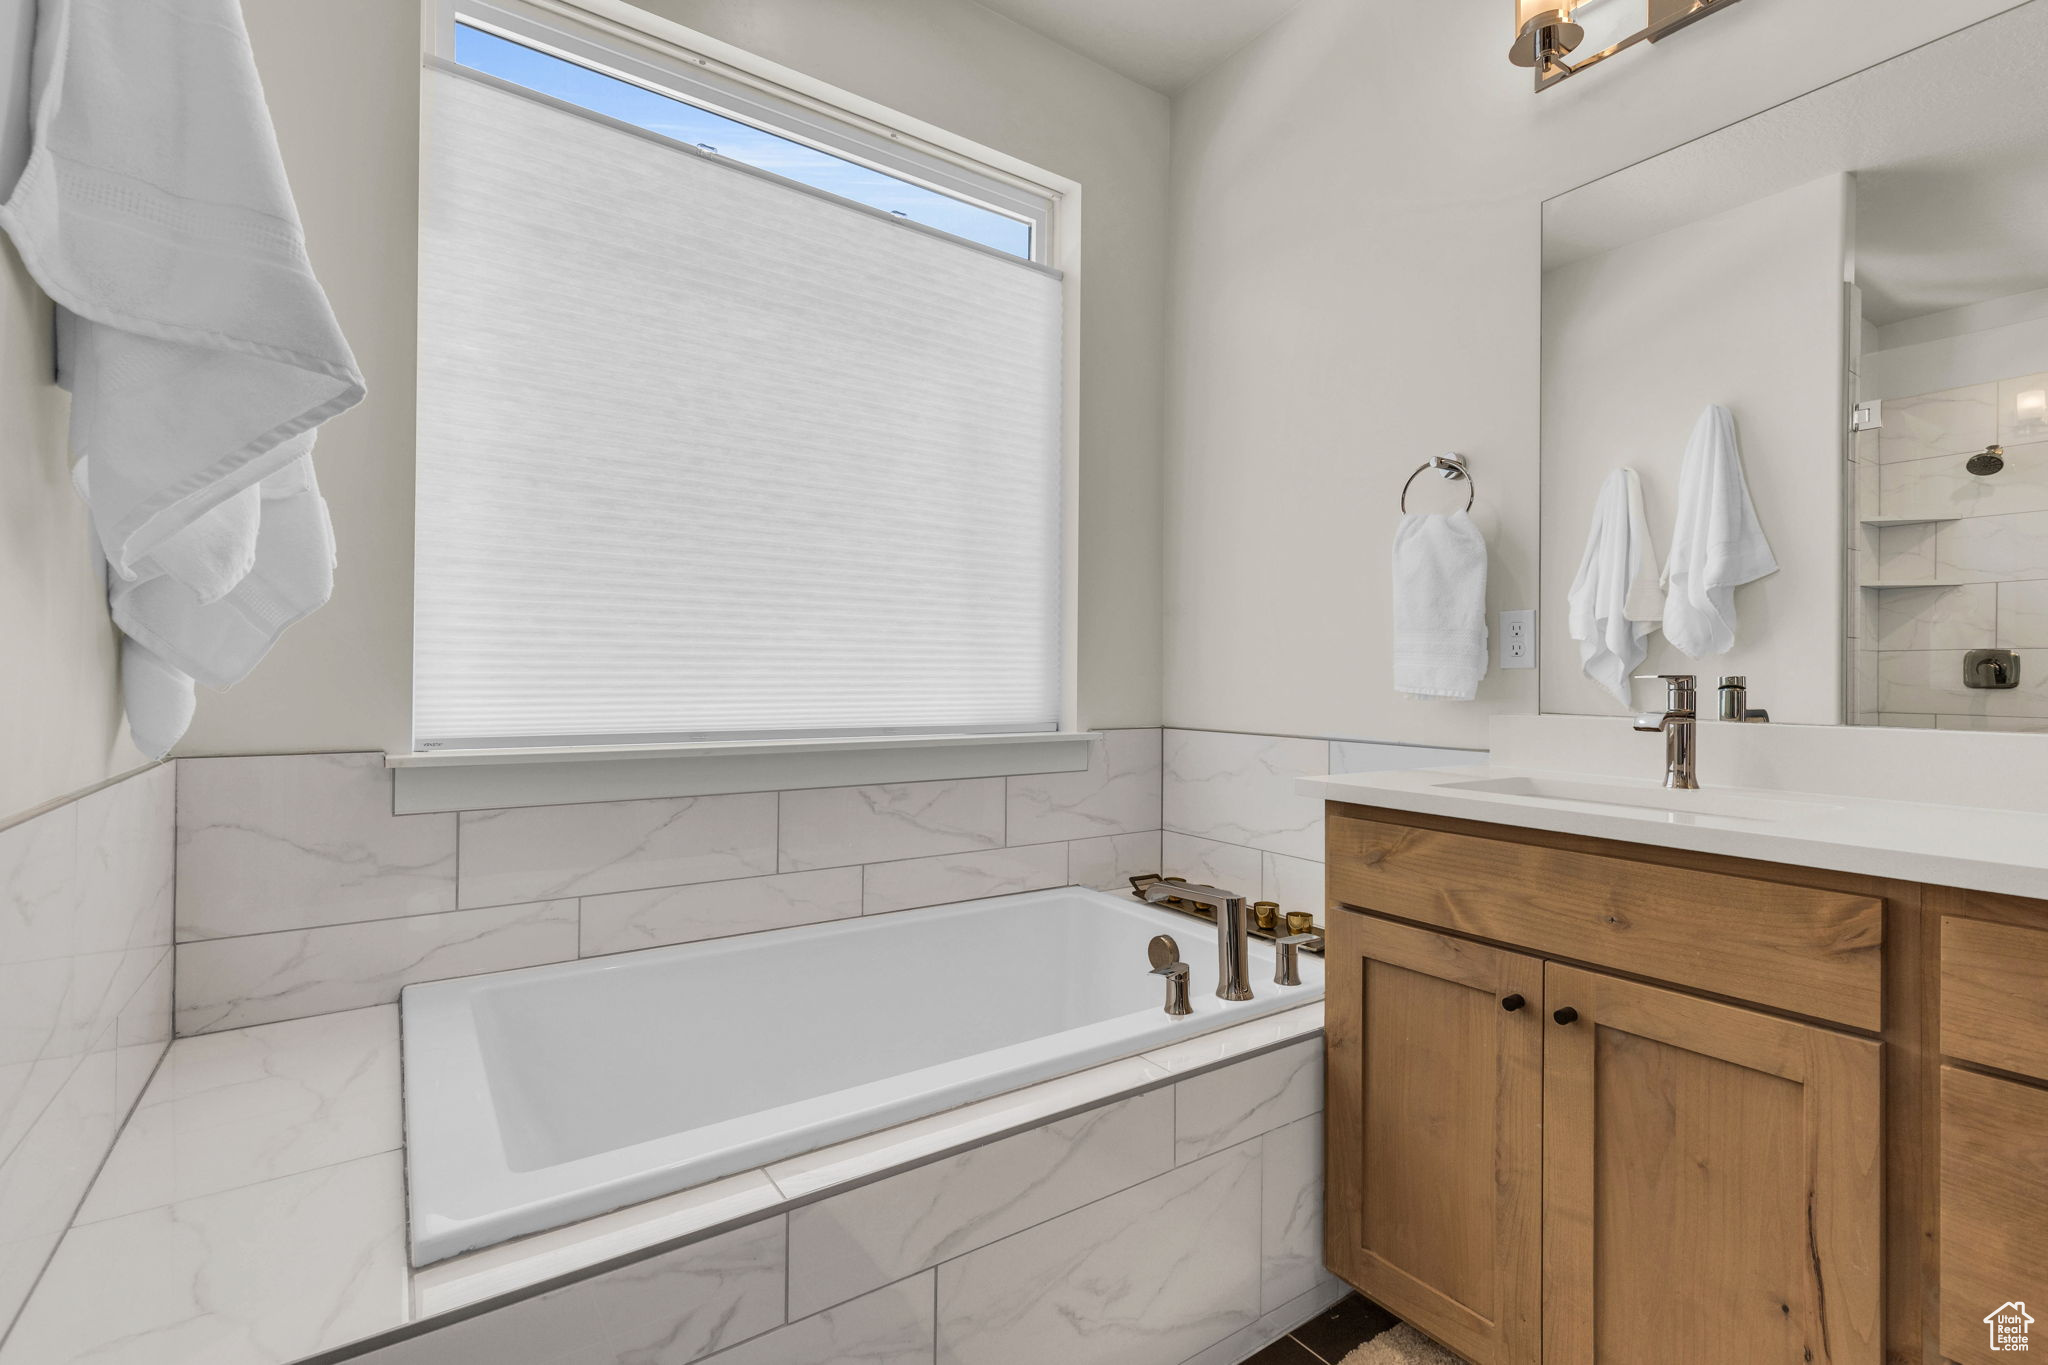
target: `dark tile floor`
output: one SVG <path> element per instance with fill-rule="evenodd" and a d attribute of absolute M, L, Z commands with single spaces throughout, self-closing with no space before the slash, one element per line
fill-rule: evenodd
<path fill-rule="evenodd" d="M 1245 1361 L 1242 1365 L 1336 1365 L 1352 1350 L 1397 1325 L 1398 1320 L 1377 1305 L 1354 1292 L 1321 1315 Z"/>

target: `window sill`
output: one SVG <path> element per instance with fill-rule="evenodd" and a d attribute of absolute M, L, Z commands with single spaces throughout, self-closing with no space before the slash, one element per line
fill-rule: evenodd
<path fill-rule="evenodd" d="M 386 754 L 386 766 L 394 771 L 394 813 L 410 814 L 934 780 L 1082 771 L 1087 767 L 1094 731 L 1062 731 L 1007 734 L 863 737 L 835 740 L 782 740 L 644 745 L 452 750 Z"/>

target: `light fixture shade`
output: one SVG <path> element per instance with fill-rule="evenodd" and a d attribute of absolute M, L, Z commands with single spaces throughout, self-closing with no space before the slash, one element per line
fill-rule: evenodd
<path fill-rule="evenodd" d="M 1572 8 L 1572 0 L 1516 0 L 1516 32 L 1520 33 L 1529 21 L 1540 15 L 1555 11 L 1564 17 L 1568 17 Z"/>

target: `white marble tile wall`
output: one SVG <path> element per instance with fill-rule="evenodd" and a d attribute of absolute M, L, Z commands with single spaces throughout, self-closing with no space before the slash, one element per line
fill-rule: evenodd
<path fill-rule="evenodd" d="M 1175 1163 L 1175 1091 L 1162 1088 L 998 1141 L 796 1210 L 791 1215 L 791 1315 L 803 1317 L 1167 1172 Z"/>
<path fill-rule="evenodd" d="M 1260 1317 L 1261 1144 L 1254 1140 L 1093 1203 L 939 1267 L 937 1361 L 942 1365 L 1013 1365 L 1056 1360 L 1068 1365 L 1173 1365 Z"/>
<path fill-rule="evenodd" d="M 1486 752 L 1362 741 L 1309 739 L 1168 728 L 1163 743 L 1161 871 L 1278 902 L 1283 911 L 1310 910 L 1320 919 L 1324 907 L 1322 803 L 1294 793 L 1294 779 L 1303 776 L 1485 763 Z"/>
<path fill-rule="evenodd" d="M 1085 772 L 422 815 L 393 815 L 390 776 L 376 753 L 193 759 L 179 763 L 177 912 L 178 1032 L 192 1034 L 391 1002 L 406 983 L 1070 884 L 1119 889 L 1130 875 L 1160 870 L 1161 732 L 1155 728 L 1104 731 Z"/>
<path fill-rule="evenodd" d="M 2048 389 L 2048 373 L 1885 402 L 1875 490 L 1859 485 L 1858 516 L 1942 518 L 1883 529 L 1858 581 L 1956 581 L 1956 586 L 1862 591 L 1867 637 L 1851 645 L 1863 676 L 1854 710 L 1863 723 L 1953 728 L 2048 730 L 2048 692 L 2034 675 L 2048 666 L 2048 495 L 2048 424 L 2020 412 L 2019 395 Z M 1971 688 L 1963 680 L 1963 656 L 1967 650 L 1996 645 L 2021 652 L 2021 687 L 2010 692 Z M 2005 468 L 1993 476 L 1976 476 L 1965 470 L 1966 458 L 1996 441 L 2004 446 Z"/>
<path fill-rule="evenodd" d="M 4 1334 L 47 1263 L 170 1038 L 174 772 L 160 765 L 0 830 L 0 1336 Z"/>
<path fill-rule="evenodd" d="M 1880 461 L 1887 464 L 1981 450 L 1998 439 L 1998 385 L 1989 383 L 1883 401 L 1883 426 L 1879 432 Z"/>
<path fill-rule="evenodd" d="M 407 983 L 1069 884 L 1118 889 L 1135 873 L 1160 871 L 1212 881 L 1296 908 L 1322 909 L 1321 809 L 1291 789 L 1300 774 L 1484 761 L 1476 751 L 1181 730 L 1105 731 L 1085 772 L 425 815 L 392 815 L 390 775 L 376 754 L 196 759 L 178 765 L 178 1032 L 191 1034 L 386 1003 Z"/>

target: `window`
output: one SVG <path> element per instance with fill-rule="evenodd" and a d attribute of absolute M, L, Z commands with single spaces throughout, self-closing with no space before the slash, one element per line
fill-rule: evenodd
<path fill-rule="evenodd" d="M 455 24 L 455 60 L 462 65 L 686 144 L 1026 259 L 1033 259 L 1033 222 L 922 186 L 702 107 L 507 39 L 470 23 Z"/>
<path fill-rule="evenodd" d="M 656 52 L 632 52 L 558 25 L 515 24 L 502 5 L 460 11 L 446 36 L 455 59 L 431 64 L 423 176 L 416 560 L 415 747 L 433 749 L 1058 730 L 1061 721 L 1063 556 L 1061 279 L 1046 266 L 1053 199 L 985 168 L 961 165 L 760 91 L 720 86 Z"/>

